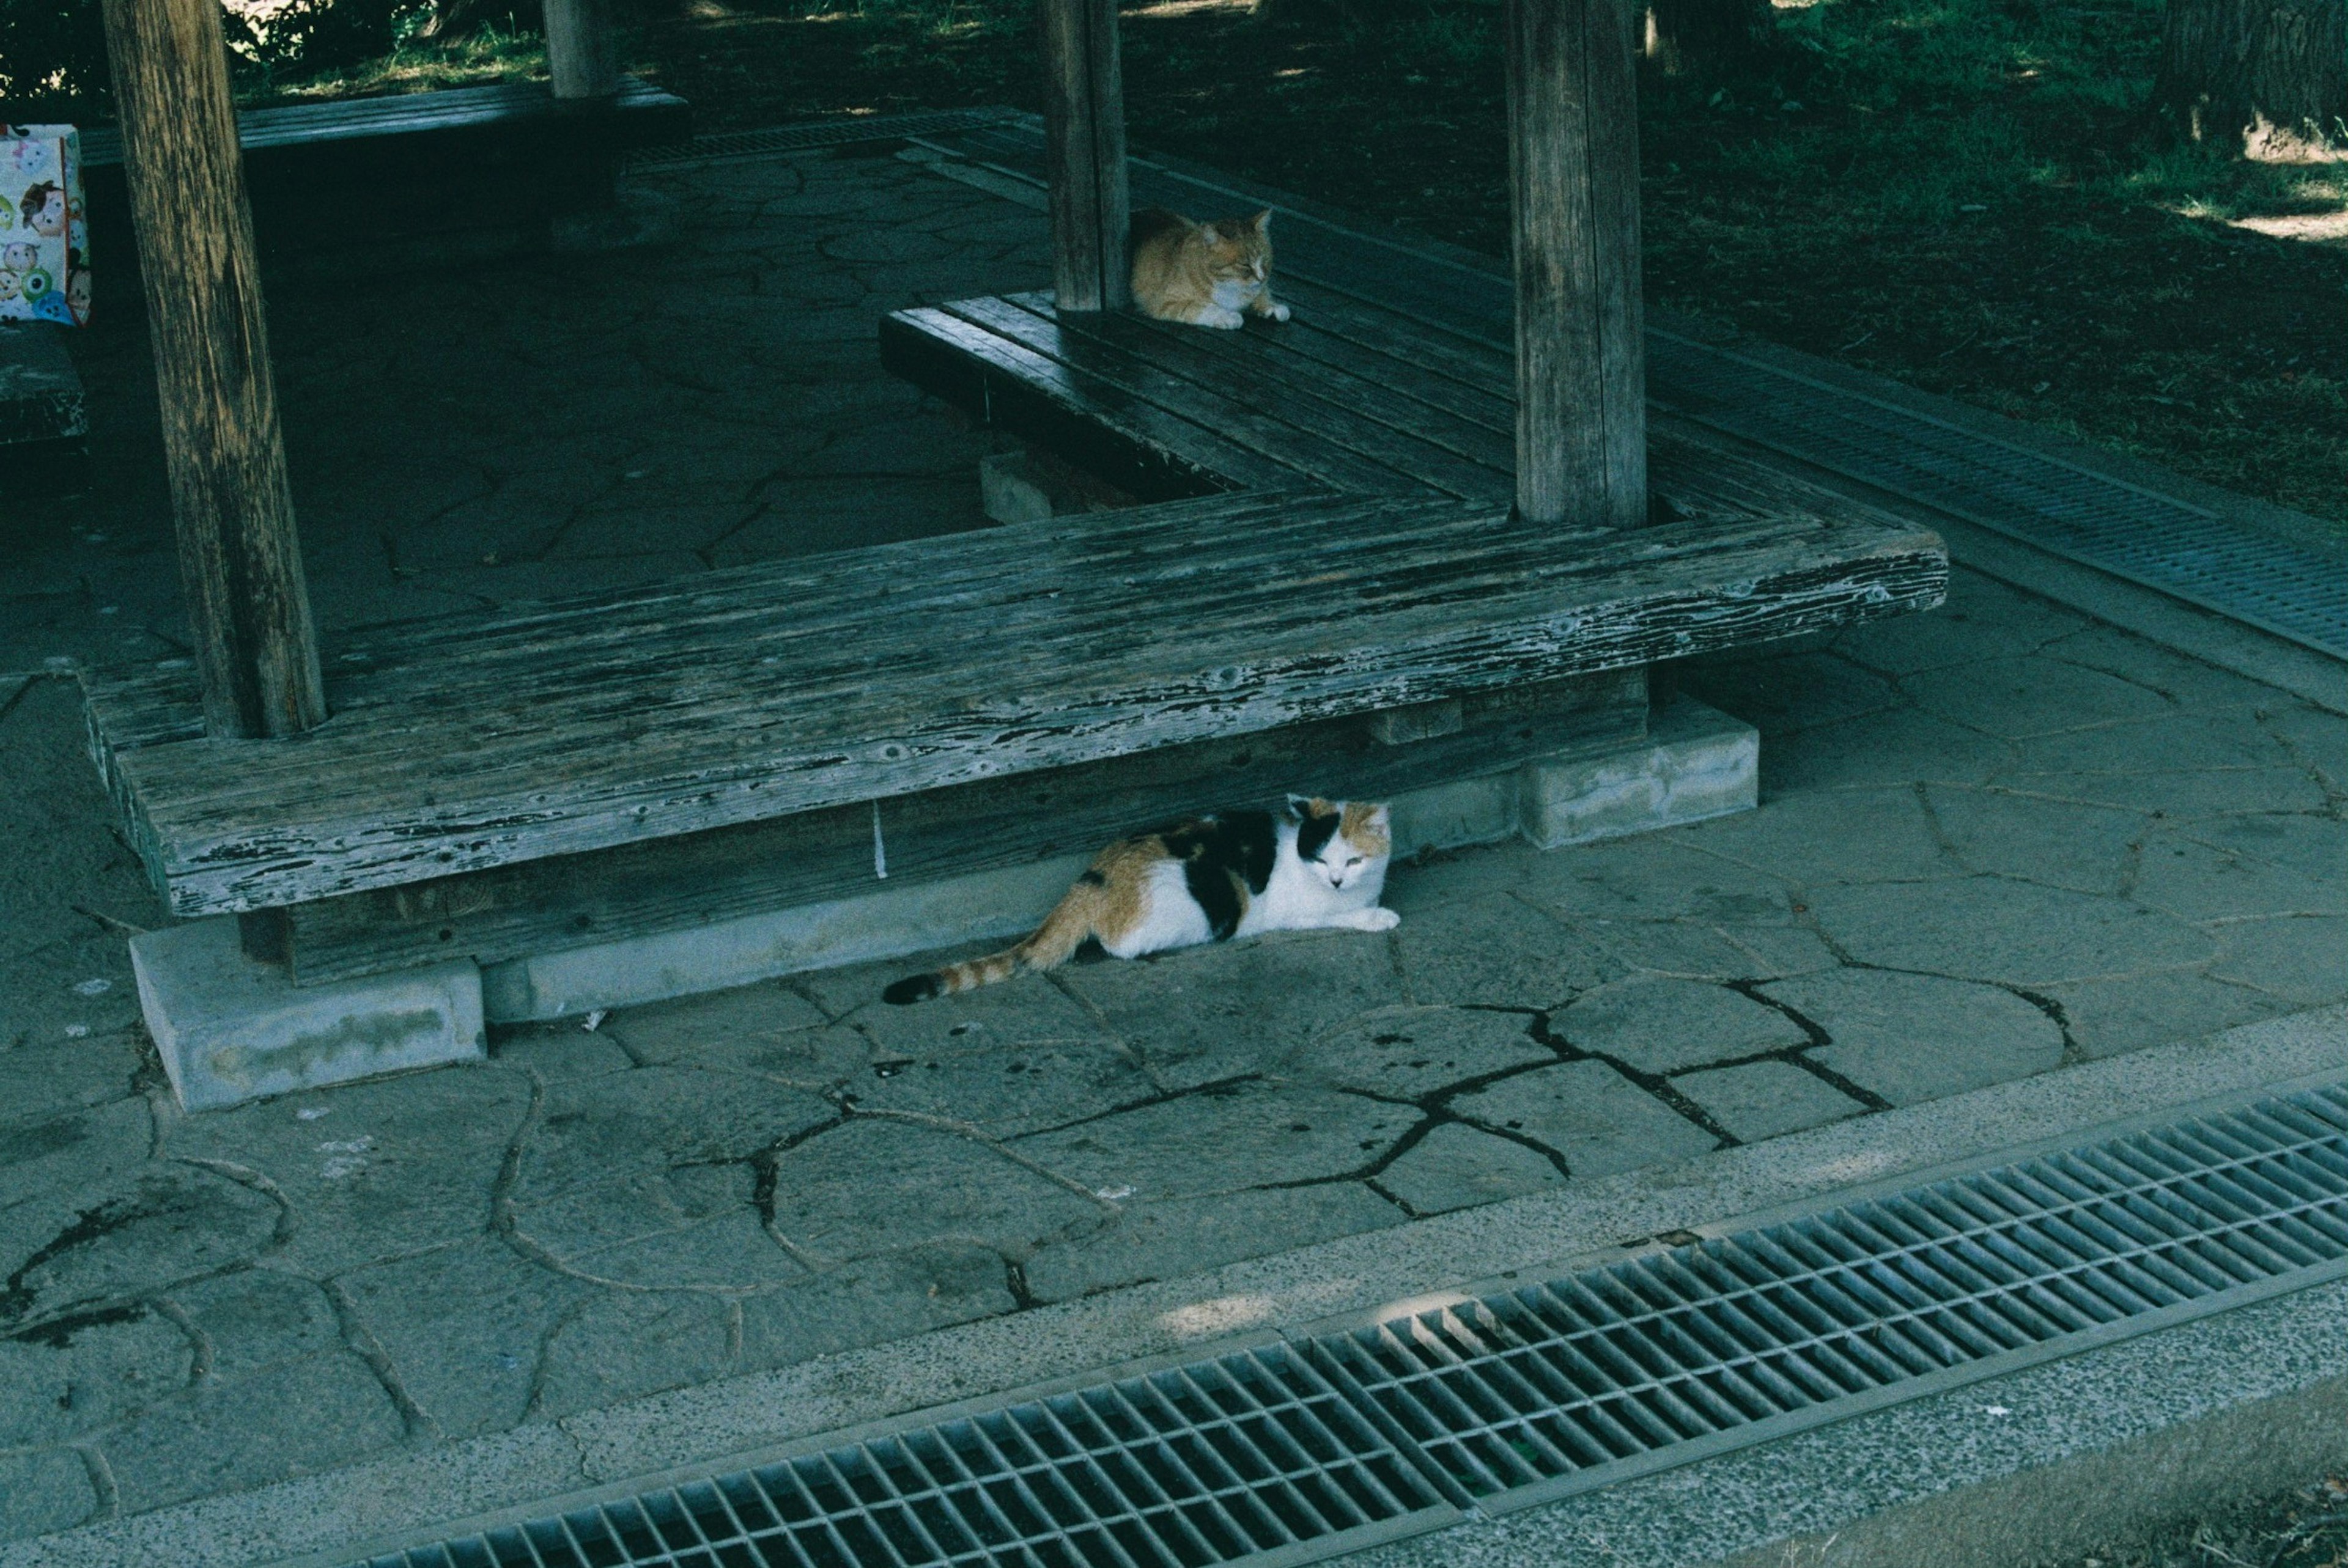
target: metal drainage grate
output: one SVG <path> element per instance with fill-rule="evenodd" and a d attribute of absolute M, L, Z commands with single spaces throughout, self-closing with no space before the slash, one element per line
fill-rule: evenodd
<path fill-rule="evenodd" d="M 1691 415 L 1706 424 L 2343 658 L 2348 656 L 2348 568 L 2343 559 L 2247 529 L 2203 508 L 1932 419 L 1718 351 L 1651 332 L 1651 373 L 1660 397 L 1687 400 Z"/>
<path fill-rule="evenodd" d="M 375 1559 L 366 1568 L 566 1568 L 675 1563 L 679 1568 L 901 1568 L 912 1564 L 999 1564 L 1027 1568 L 1195 1568 L 1214 1563 L 1300 1562 L 1457 1518 L 1420 1472 L 1287 1347 L 1273 1346 L 537 1519 Z"/>
<path fill-rule="evenodd" d="M 1033 1568 L 1166 1568 L 1301 1563 L 1457 1521 L 1466 1506 L 1500 1512 L 1668 1467 L 2348 1274 L 2348 1086 L 2330 1085 L 2202 1115 L 1372 1326 L 1241 1352 L 565 1511 L 374 1559 L 357 1568 L 912 1568 L 926 1563 Z"/>
<path fill-rule="evenodd" d="M 1004 107 L 891 115 L 854 117 L 766 128 L 697 136 L 680 145 L 650 147 L 629 159 L 633 169 L 766 156 L 818 148 L 967 130 L 1017 118 L 1019 112 Z"/>

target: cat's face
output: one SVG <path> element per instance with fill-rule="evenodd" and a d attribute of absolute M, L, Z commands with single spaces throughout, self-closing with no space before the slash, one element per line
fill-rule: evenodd
<path fill-rule="evenodd" d="M 1292 796 L 1289 805 L 1297 824 L 1297 854 L 1305 869 L 1323 881 L 1333 891 L 1340 891 L 1383 869 L 1391 853 L 1390 812 L 1385 804 L 1329 801 Z"/>
<path fill-rule="evenodd" d="M 1200 225 L 1199 240 L 1206 248 L 1210 275 L 1217 281 L 1262 285 L 1268 278 L 1272 257 L 1268 231 L 1271 211 L 1268 208 L 1251 218 L 1218 220 Z"/>

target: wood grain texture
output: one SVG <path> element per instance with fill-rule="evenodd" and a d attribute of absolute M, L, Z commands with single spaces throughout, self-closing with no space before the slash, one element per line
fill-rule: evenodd
<path fill-rule="evenodd" d="M 1441 498 L 1244 493 L 704 574 L 674 585 L 352 633 L 332 664 L 335 718 L 297 741 L 139 740 L 185 732 L 192 694 L 183 670 L 87 677 L 95 735 L 136 846 L 178 915 L 271 907 L 1260 731 L 1756 643 L 1938 602 L 1946 555 L 1931 533 L 1800 512 L 1751 515 L 1752 494 L 1690 519 L 1629 532 L 1517 523 L 1498 505 Z"/>
<path fill-rule="evenodd" d="M 1628 0 L 1506 0 L 1504 26 L 1511 191 L 1518 401 L 1516 499 L 1520 513 L 1537 520 L 1637 523 L 1647 508 L 1643 309 L 1641 299 L 1633 10 Z"/>
<path fill-rule="evenodd" d="M 558 100 L 596 100 L 613 98 L 618 92 L 621 84 L 606 0 L 542 0 L 543 30 L 551 95 Z"/>
<path fill-rule="evenodd" d="M 217 8 L 210 0 L 108 0 L 103 8 L 154 356 L 183 592 L 193 629 L 206 728 L 219 738 L 294 735 L 323 721 L 326 710 L 286 470 L 254 247 Z"/>
<path fill-rule="evenodd" d="M 1117 837 L 1184 815 L 1217 809 L 1275 806 L 1291 792 L 1363 800 L 1498 770 L 1571 747 L 1616 749 L 1643 735 L 1649 703 L 1643 669 L 1632 668 L 1573 681 L 1515 687 L 1442 705 L 1452 723 L 1373 745 L 1380 717 L 1325 721 L 903 797 L 880 808 L 891 880 L 901 884 L 1024 865 L 1100 848 Z M 297 983 L 318 984 L 463 956 L 483 963 L 670 930 L 874 891 L 873 806 L 863 803 L 659 841 L 542 860 L 293 907 L 289 943 Z"/>
<path fill-rule="evenodd" d="M 563 123 L 567 136 L 580 133 L 544 88 L 537 83 L 510 83 L 240 111 L 236 117 L 241 145 L 248 157 L 339 141 L 432 137 Z M 690 109 L 685 100 L 632 77 L 622 77 L 610 107 L 614 113 L 594 124 L 592 133 L 602 145 L 616 146 L 676 139 L 689 133 Z M 101 168 L 122 161 L 120 136 L 112 127 L 95 127 L 81 132 L 85 166 Z"/>
<path fill-rule="evenodd" d="M 1038 24 L 1044 69 L 1051 220 L 1054 241 L 1056 290 L 1072 311 L 1110 310 L 1126 304 L 1129 292 L 1128 242 L 1129 200 L 1116 0 L 1038 0 Z"/>

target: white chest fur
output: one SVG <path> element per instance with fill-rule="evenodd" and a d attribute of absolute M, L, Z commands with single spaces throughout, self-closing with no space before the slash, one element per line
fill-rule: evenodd
<path fill-rule="evenodd" d="M 1219 280 L 1212 287 L 1212 302 L 1222 310 L 1234 311 L 1241 309 L 1262 292 L 1264 284 L 1259 280 Z"/>

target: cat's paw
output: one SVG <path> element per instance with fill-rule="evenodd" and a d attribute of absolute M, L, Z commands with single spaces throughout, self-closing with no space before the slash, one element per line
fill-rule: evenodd
<path fill-rule="evenodd" d="M 1197 317 L 1197 324 L 1218 329 L 1238 329 L 1243 325 L 1243 317 L 1239 311 L 1217 308 L 1209 310 Z"/>
<path fill-rule="evenodd" d="M 1292 318 L 1292 313 L 1291 307 L 1283 302 L 1274 302 L 1263 313 L 1276 323 L 1286 323 Z"/>
<path fill-rule="evenodd" d="M 1401 917 L 1398 912 L 1380 906 L 1360 912 L 1356 918 L 1356 926 L 1362 930 L 1373 932 L 1389 930 L 1399 925 Z"/>

